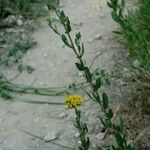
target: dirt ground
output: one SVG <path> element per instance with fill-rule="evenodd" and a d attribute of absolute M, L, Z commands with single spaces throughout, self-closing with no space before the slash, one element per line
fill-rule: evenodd
<path fill-rule="evenodd" d="M 20 99 L 29 100 L 35 100 L 55 102 L 64 102 L 64 96 L 51 97 L 30 95 L 14 95 L 18 102 L 4 101 L 0 101 L 0 150 L 59 150 L 76 149 L 78 144 L 80 143 L 77 132 L 73 126 L 74 114 L 73 110 L 66 109 L 65 105 L 50 105 L 46 104 L 42 105 L 25 103 L 19 102 Z M 93 68 L 99 68 L 104 69 L 108 72 L 111 72 L 114 66 L 114 55 L 122 48 L 114 37 L 112 32 L 116 27 L 110 16 L 110 11 L 106 4 L 106 0 L 62 0 L 63 8 L 70 18 L 73 30 L 73 32 L 81 31 L 86 50 L 85 57 L 89 63 L 94 60 Z M 39 20 L 39 28 L 33 33 L 33 37 L 38 45 L 23 58 L 24 63 L 32 66 L 36 69 L 31 75 L 24 72 L 15 79 L 14 83 L 44 87 L 55 87 L 67 85 L 74 83 L 83 81 L 80 74 L 74 66 L 75 57 L 72 51 L 66 47 L 64 45 L 60 39 L 53 32 L 48 26 L 44 17 Z M 91 146 L 91 150 L 96 149 L 96 145 L 100 145 L 104 142 L 100 140 L 100 132 L 99 125 L 95 123 L 99 122 L 97 116 L 98 109 L 94 102 L 88 101 L 80 108 L 83 110 L 84 120 L 88 123 L 89 131 L 89 136 L 93 142 Z M 8 78 L 12 78 L 17 74 L 15 70 L 7 69 L 3 71 Z M 26 133 L 24 131 L 42 138 L 46 136 L 54 140 L 51 142 L 47 142 Z M 82 93 L 80 94 L 84 96 L 85 100 L 88 100 L 86 96 Z M 94 58 L 98 55 L 100 56 L 96 59 Z M 58 146 L 56 143 L 62 144 Z"/>

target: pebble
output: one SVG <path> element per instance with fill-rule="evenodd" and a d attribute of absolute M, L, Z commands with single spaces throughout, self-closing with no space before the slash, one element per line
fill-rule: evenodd
<path fill-rule="evenodd" d="M 82 22 L 79 22 L 75 20 L 73 24 L 76 26 L 80 26 L 78 27 L 82 26 Z"/>
<path fill-rule="evenodd" d="M 23 19 L 25 18 L 21 15 L 19 15 L 18 18 L 22 20 Z"/>
<path fill-rule="evenodd" d="M 17 24 L 19 27 L 23 25 L 23 21 L 20 19 L 18 19 L 17 22 Z"/>
<path fill-rule="evenodd" d="M 140 65 L 138 60 L 135 60 L 133 63 L 134 67 L 139 67 L 139 65 Z"/>
<path fill-rule="evenodd" d="M 43 56 L 43 58 L 46 58 L 48 55 L 46 52 Z"/>
<path fill-rule="evenodd" d="M 48 133 L 44 138 L 45 141 L 51 141 L 55 140 L 59 137 L 60 133 L 59 131 L 52 131 Z"/>
<path fill-rule="evenodd" d="M 59 118 L 63 118 L 67 117 L 67 114 L 64 112 L 63 112 L 59 114 Z"/>
<path fill-rule="evenodd" d="M 102 39 L 102 35 L 100 34 L 96 34 L 94 38 L 94 39 L 98 40 Z"/>
<path fill-rule="evenodd" d="M 82 144 L 80 140 L 77 142 L 80 146 Z"/>
<path fill-rule="evenodd" d="M 47 84 L 43 82 L 40 82 L 39 85 L 41 86 L 45 86 Z"/>
<path fill-rule="evenodd" d="M 78 76 L 83 77 L 84 73 L 82 72 L 80 72 L 79 71 Z"/>
<path fill-rule="evenodd" d="M 102 140 L 104 136 L 105 133 L 99 132 L 101 133 L 99 133 L 94 137 L 98 140 Z"/>
<path fill-rule="evenodd" d="M 8 49 L 8 45 L 6 44 L 5 43 L 2 47 L 6 49 L 7 47 Z"/>
<path fill-rule="evenodd" d="M 49 11 L 48 7 L 47 6 L 46 4 L 43 8 L 44 11 Z"/>
<path fill-rule="evenodd" d="M 12 25 L 16 24 L 17 19 L 16 18 L 14 15 L 9 15 L 4 21 L 5 23 L 11 26 Z"/>
<path fill-rule="evenodd" d="M 79 132 L 77 132 L 73 135 L 77 138 L 80 136 Z"/>
<path fill-rule="evenodd" d="M 60 3 L 59 6 L 62 7 L 65 5 L 62 3 Z"/>
<path fill-rule="evenodd" d="M 106 19 L 106 15 L 104 14 L 100 14 L 100 18 L 102 19 Z"/>

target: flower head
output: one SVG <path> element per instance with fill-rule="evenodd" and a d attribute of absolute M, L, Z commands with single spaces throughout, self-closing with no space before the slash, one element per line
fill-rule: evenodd
<path fill-rule="evenodd" d="M 73 95 L 69 96 L 65 98 L 65 102 L 67 106 L 67 107 L 71 109 L 76 107 L 77 106 L 81 105 L 83 102 L 83 98 L 81 96 L 77 95 Z"/>

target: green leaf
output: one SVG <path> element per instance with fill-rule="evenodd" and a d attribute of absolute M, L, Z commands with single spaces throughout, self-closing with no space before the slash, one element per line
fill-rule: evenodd
<path fill-rule="evenodd" d="M 113 6 L 108 0 L 107 2 L 107 6 L 111 8 L 113 8 Z"/>
<path fill-rule="evenodd" d="M 70 44 L 69 44 L 67 39 L 65 35 L 63 33 L 61 37 L 63 42 L 69 47 L 71 47 Z"/>
<path fill-rule="evenodd" d="M 106 129 L 108 127 L 106 122 L 99 116 L 101 122 Z"/>
<path fill-rule="evenodd" d="M 120 20 L 116 13 L 117 12 L 111 12 L 112 18 L 115 22 L 119 22 Z"/>
<path fill-rule="evenodd" d="M 61 18 L 64 22 L 66 20 L 66 16 L 63 10 L 62 12 L 61 10 L 60 15 Z"/>
<path fill-rule="evenodd" d="M 76 37 L 79 41 L 81 38 L 81 33 L 79 31 L 76 35 Z"/>
<path fill-rule="evenodd" d="M 102 96 L 102 100 L 104 109 L 107 109 L 109 104 L 108 95 L 107 97 L 106 93 L 103 93 Z"/>
<path fill-rule="evenodd" d="M 125 6 L 125 0 L 122 0 L 121 3 L 122 8 L 126 7 Z"/>
<path fill-rule="evenodd" d="M 58 6 L 60 2 L 60 0 L 49 0 L 47 5 L 49 10 L 55 10 Z"/>
<path fill-rule="evenodd" d="M 98 90 L 101 86 L 102 82 L 101 81 L 101 77 L 100 76 L 97 80 L 96 78 L 96 83 Z"/>
<path fill-rule="evenodd" d="M 83 68 L 85 69 L 87 74 L 86 73 L 86 77 L 89 78 L 87 79 L 91 81 L 92 79 L 92 75 L 88 67 Z"/>
<path fill-rule="evenodd" d="M 113 31 L 113 33 L 118 34 L 124 34 L 122 32 L 118 31 Z"/>
<path fill-rule="evenodd" d="M 70 22 L 68 16 L 67 18 L 67 31 L 65 32 L 69 33 L 72 29 L 71 28 Z"/>
<path fill-rule="evenodd" d="M 83 71 L 84 70 L 84 66 L 81 64 L 76 62 L 75 64 L 78 70 Z"/>
<path fill-rule="evenodd" d="M 84 44 L 82 42 L 82 47 L 80 55 L 81 58 L 84 54 Z"/>
<path fill-rule="evenodd" d="M 76 35 L 75 42 L 76 45 L 78 49 L 79 53 L 81 53 L 81 45 L 80 47 L 81 39 L 81 35 L 79 31 Z"/>
<path fill-rule="evenodd" d="M 107 116 L 110 120 L 113 116 L 113 112 L 112 109 L 108 109 Z"/>
<path fill-rule="evenodd" d="M 100 76 L 97 80 L 96 78 L 96 82 L 94 86 L 93 87 L 94 91 L 97 91 L 101 86 L 101 80 Z"/>
<path fill-rule="evenodd" d="M 115 133 L 115 137 L 117 141 L 118 145 L 122 147 L 124 142 L 125 142 L 123 137 L 118 133 Z"/>

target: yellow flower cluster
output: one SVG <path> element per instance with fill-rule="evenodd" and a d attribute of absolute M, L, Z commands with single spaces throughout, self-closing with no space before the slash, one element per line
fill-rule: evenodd
<path fill-rule="evenodd" d="M 69 96 L 65 98 L 65 102 L 67 106 L 67 107 L 71 109 L 76 107 L 77 106 L 81 105 L 83 102 L 83 98 L 81 96 L 77 95 L 73 95 Z"/>

